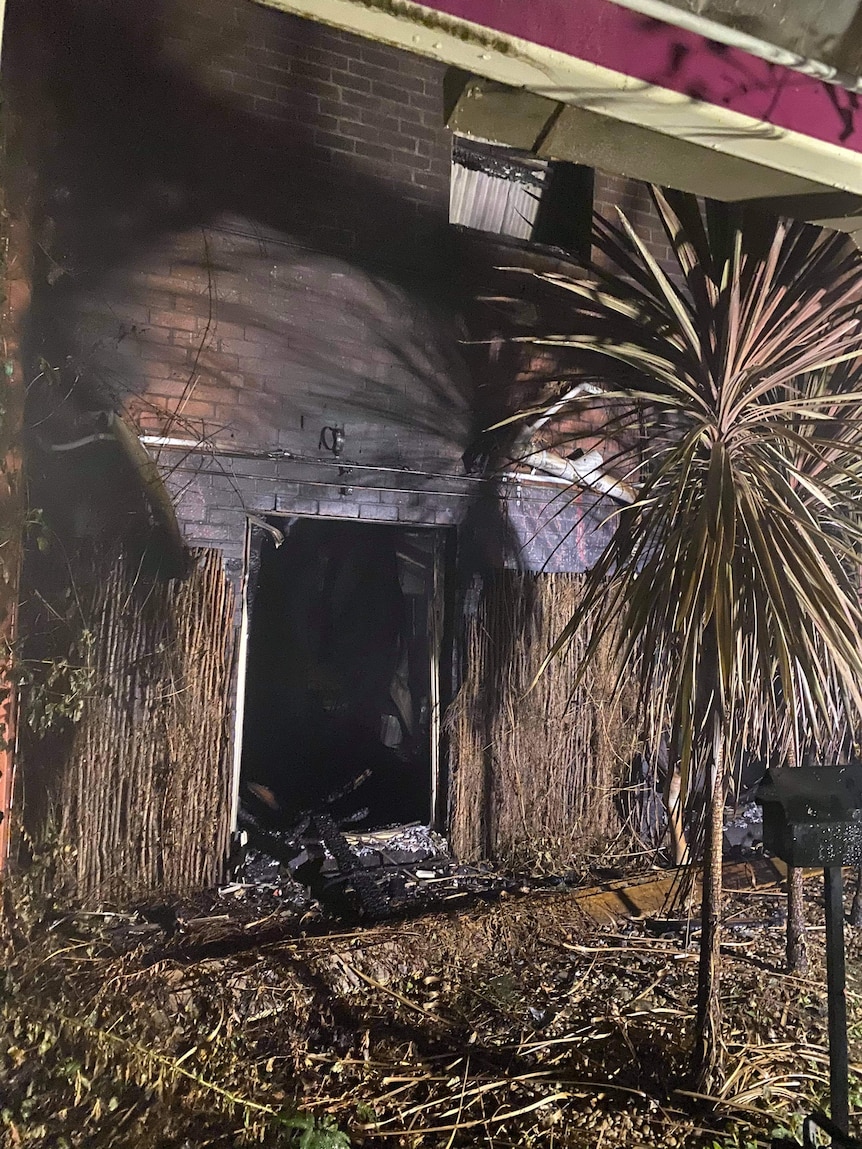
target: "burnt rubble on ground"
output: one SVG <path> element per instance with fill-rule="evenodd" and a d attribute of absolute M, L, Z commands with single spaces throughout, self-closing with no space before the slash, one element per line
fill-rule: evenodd
<path fill-rule="evenodd" d="M 336 829 L 335 842 L 331 838 L 333 827 L 321 838 L 293 842 L 302 848 L 289 861 L 281 850 L 276 858 L 263 849 L 246 846 L 243 859 L 233 871 L 233 880 L 219 891 L 222 900 L 248 900 L 261 907 L 289 907 L 293 912 L 320 913 L 348 920 L 370 921 L 408 916 L 429 909 L 449 909 L 508 893 L 564 885 L 564 879 L 538 879 L 497 870 L 488 864 L 471 865 L 455 861 L 443 836 L 419 823 L 346 835 Z"/>
<path fill-rule="evenodd" d="M 247 844 L 234 857 L 229 881 L 221 886 L 190 895 L 143 901 L 135 909 L 114 909 L 107 905 L 96 911 L 73 910 L 57 915 L 50 928 L 65 932 L 71 929 L 105 940 L 118 953 L 149 942 L 237 945 L 237 932 L 259 942 L 263 936 L 326 932 L 339 925 L 369 925 L 379 921 L 396 921 L 428 912 L 458 910 L 514 895 L 569 887 L 567 878 L 539 878 L 498 870 L 487 864 L 469 865 L 454 860 L 443 837 L 420 823 L 373 832 L 342 836 L 338 859 L 318 841 L 293 842 L 293 860 L 283 841 L 277 857 Z"/>
<path fill-rule="evenodd" d="M 466 864 L 454 858 L 444 837 L 422 822 L 371 831 L 357 831 L 324 815 L 320 820 L 310 814 L 288 829 L 263 828 L 244 813 L 225 883 L 193 895 L 143 900 L 136 909 L 101 906 L 97 912 L 73 911 L 57 915 L 52 928 L 63 930 L 70 925 L 108 941 L 119 952 L 148 941 L 227 937 L 239 931 L 273 933 L 324 932 L 340 925 L 363 925 L 408 918 L 437 911 L 455 911 L 510 896 L 583 887 L 585 873 L 539 876 L 498 868 L 489 863 Z M 727 814 L 725 852 L 727 859 L 761 856 L 760 808 L 752 805 Z M 598 870 L 591 873 L 594 880 L 620 879 L 618 871 Z M 686 929 L 685 914 L 675 913 L 668 929 Z"/>
<path fill-rule="evenodd" d="M 39 935 L 13 955 L 0 1072 L 5 1106 L 21 1130 L 34 1094 L 48 1136 L 84 1146 L 76 1130 L 112 1129 L 121 1114 L 125 1145 L 131 1129 L 158 1127 L 158 1137 L 139 1144 L 200 1144 L 202 1127 L 212 1144 L 237 1144 L 237 1098 L 248 1118 L 246 1143 L 274 1143 L 273 1120 L 289 1106 L 333 1117 L 355 1145 L 378 1146 L 399 1137 L 421 1149 L 441 1145 L 440 1125 L 455 1133 L 453 1149 L 483 1140 L 543 1147 L 762 1145 L 777 1125 L 793 1131 L 798 1116 L 821 1103 L 829 1081 L 820 877 L 814 873 L 804 889 L 812 975 L 803 981 L 784 972 L 783 890 L 777 873 L 748 862 L 727 869 L 741 886 L 727 889 L 722 957 L 728 1078 L 720 1093 L 706 1098 L 688 1093 L 699 927 L 645 914 L 650 886 L 659 894 L 671 879 L 665 870 L 583 891 L 540 889 L 470 905 L 455 901 L 429 904 L 420 924 L 407 919 L 347 930 L 306 897 L 294 907 L 280 868 L 257 855 L 248 859 L 246 880 L 175 902 L 175 916 L 154 904 L 134 916 L 96 912 L 66 917 L 66 937 Z M 441 845 L 422 826 L 349 839 L 357 854 L 392 853 L 418 840 L 421 861 L 397 860 L 406 874 L 438 868 Z M 853 1065 L 858 1064 L 861 931 L 849 930 L 847 967 Z M 22 1057 L 20 1031 L 35 1020 L 54 1027 L 42 1053 Z M 591 915 L 596 898 L 616 895 L 614 917 L 601 924 Z M 81 1071 L 90 1040 L 108 1072 Z M 417 889 L 448 887 L 416 876 Z M 467 889 L 474 872 L 466 867 L 458 886 Z"/>
<path fill-rule="evenodd" d="M 222 895 L 311 913 L 314 908 L 336 918 L 370 921 L 408 916 L 427 909 L 454 908 L 478 899 L 543 888 L 583 884 L 584 875 L 566 874 L 539 878 L 501 870 L 488 863 L 468 864 L 455 860 L 444 837 L 421 823 L 350 833 L 350 825 L 312 815 L 288 830 L 264 830 L 252 819 L 245 819 L 247 841 L 232 872 L 233 881 L 221 889 Z M 760 853 L 763 824 L 759 805 L 752 803 L 727 812 L 725 823 L 725 850 L 728 857 L 744 857 Z"/>

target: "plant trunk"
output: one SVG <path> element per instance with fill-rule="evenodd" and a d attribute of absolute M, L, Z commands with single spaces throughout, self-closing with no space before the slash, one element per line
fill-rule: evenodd
<path fill-rule="evenodd" d="M 787 878 L 787 916 L 786 963 L 788 972 L 804 976 L 809 970 L 805 929 L 803 871 L 797 867 L 789 867 Z"/>
<path fill-rule="evenodd" d="M 693 1063 L 696 1086 L 702 1092 L 710 1092 L 721 1079 L 720 1034 L 720 932 L 722 901 L 722 866 L 724 819 L 724 779 L 722 734 L 720 717 L 715 716 L 708 814 L 706 832 L 702 900 L 702 924 Z"/>

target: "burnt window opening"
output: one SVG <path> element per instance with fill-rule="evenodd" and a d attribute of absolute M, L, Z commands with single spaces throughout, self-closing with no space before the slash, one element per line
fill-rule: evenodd
<path fill-rule="evenodd" d="M 539 245 L 560 248 L 578 257 L 588 258 L 590 254 L 593 202 L 593 169 L 564 161 L 546 160 L 512 149 L 456 137 L 453 147 L 450 193 L 450 223 Z"/>
<path fill-rule="evenodd" d="M 328 807 L 357 829 L 376 829 L 415 822 L 440 824 L 445 790 L 440 761 L 440 653 L 443 643 L 443 574 L 447 547 L 446 530 L 296 518 L 270 520 L 285 535 L 282 545 L 260 528 L 253 528 L 248 585 L 249 615 L 240 786 L 243 799 L 263 787 L 275 798 L 285 823 L 304 812 Z M 352 791 L 350 785 L 367 773 L 367 777 Z"/>
<path fill-rule="evenodd" d="M 592 168 L 577 164 L 553 160 L 549 165 L 548 174 L 539 204 L 531 238 L 536 244 L 560 248 L 579 258 L 589 259 L 592 245 L 592 221 L 594 194 L 594 172 Z"/>

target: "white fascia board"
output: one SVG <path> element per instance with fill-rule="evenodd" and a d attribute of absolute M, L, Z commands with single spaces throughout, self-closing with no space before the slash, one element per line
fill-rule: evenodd
<path fill-rule="evenodd" d="M 855 152 L 634 78 L 590 62 L 438 12 L 407 0 L 256 0 L 268 6 L 430 58 L 497 81 L 602 114 L 610 119 L 634 124 L 817 183 L 825 187 L 862 194 L 862 158 Z"/>

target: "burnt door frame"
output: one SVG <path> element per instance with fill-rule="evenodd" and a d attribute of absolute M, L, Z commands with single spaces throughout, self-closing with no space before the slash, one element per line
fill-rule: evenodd
<path fill-rule="evenodd" d="M 448 828 L 449 761 L 441 719 L 452 698 L 453 686 L 451 669 L 453 661 L 456 541 L 456 528 L 431 523 L 367 520 L 364 524 L 370 527 L 434 532 L 433 590 L 429 600 L 430 690 L 431 706 L 429 735 L 431 768 L 429 803 L 431 828 L 444 834 Z M 246 520 L 241 597 L 241 612 L 237 650 L 237 677 L 234 713 L 230 824 L 234 833 L 238 830 L 239 798 L 241 776 L 251 610 L 250 579 L 258 570 L 252 571 L 252 558 L 255 552 L 254 533 L 265 533 L 257 517 L 250 515 Z M 295 515 L 287 511 L 266 514 L 266 522 L 301 519 L 313 522 L 342 522 L 355 525 L 362 520 L 346 516 Z"/>

